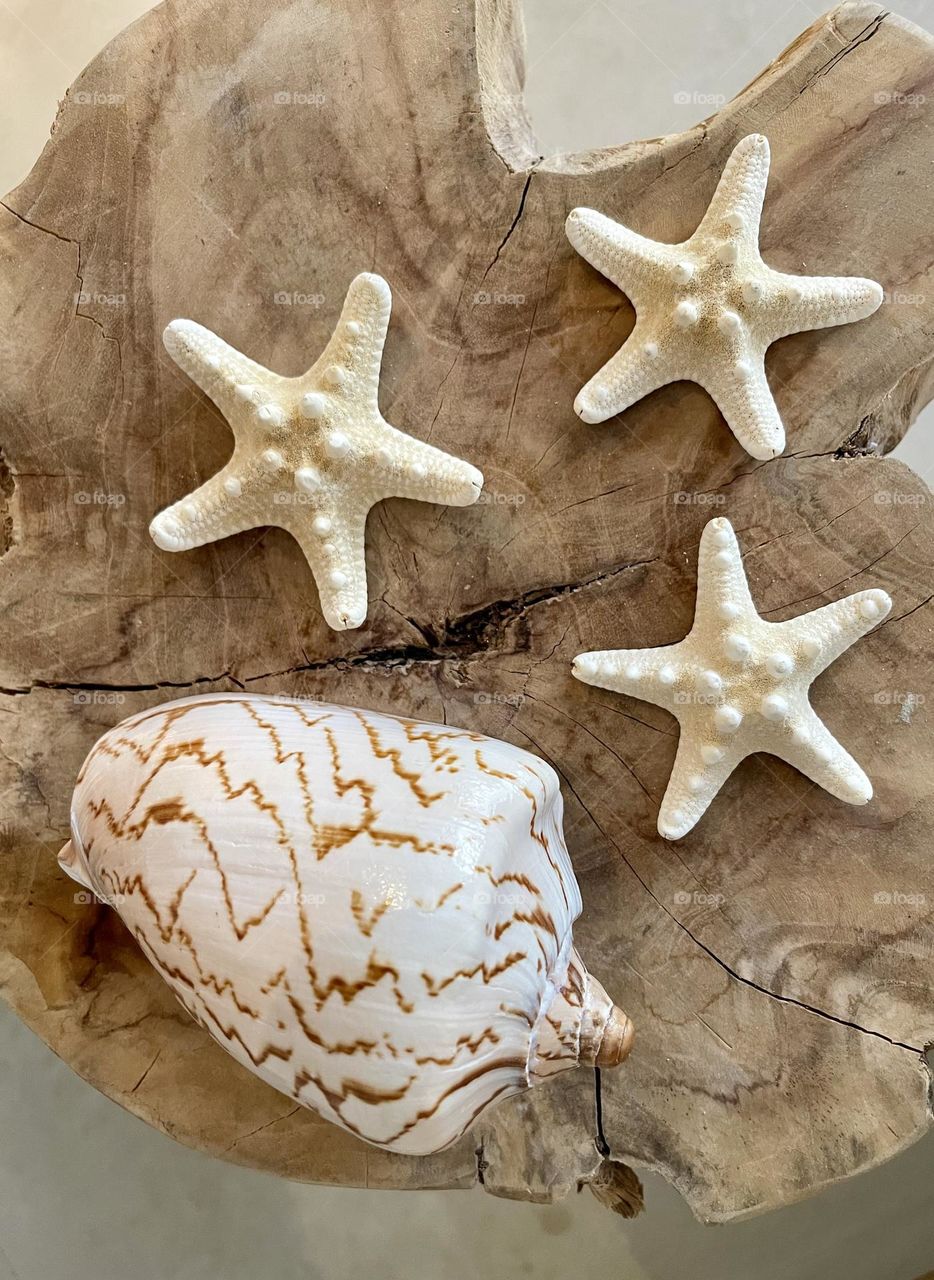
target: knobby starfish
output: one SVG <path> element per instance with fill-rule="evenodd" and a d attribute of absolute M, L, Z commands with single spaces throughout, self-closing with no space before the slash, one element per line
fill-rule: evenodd
<path fill-rule="evenodd" d="M 680 722 L 680 736 L 675 762 L 658 817 L 659 834 L 673 840 L 692 830 L 733 770 L 746 756 L 761 750 L 783 759 L 838 798 L 854 804 L 866 804 L 872 796 L 872 784 L 855 760 L 843 749 L 808 703 L 808 688 L 815 678 L 890 611 L 891 599 L 882 589 L 865 590 L 785 622 L 770 623 L 758 615 L 751 597 L 736 536 L 728 520 L 719 517 L 706 524 L 700 543 L 695 619 L 685 640 L 665 647 L 585 652 L 574 659 L 573 674 L 585 683 L 652 702 L 671 712 Z"/>
<path fill-rule="evenodd" d="M 762 261 L 758 246 L 759 224 L 769 171 L 769 144 L 760 134 L 742 139 L 730 156 L 703 220 L 693 235 L 680 245 L 652 241 L 592 209 L 576 208 L 567 216 L 566 233 L 577 251 L 629 296 L 636 312 L 635 327 L 624 345 L 580 391 L 574 409 L 587 424 L 604 422 L 663 385 L 683 379 L 698 383 L 710 394 L 740 444 L 755 458 L 768 459 L 782 453 L 785 442 L 784 428 L 765 375 L 764 356 L 771 343 L 788 334 L 852 322 L 872 314 L 882 302 L 882 289 L 875 281 L 854 277 L 796 276 L 773 270 Z"/>
<path fill-rule="evenodd" d="M 169 552 L 187 550 L 254 527 L 273 525 L 286 529 L 298 540 L 315 577 L 325 619 L 334 630 L 358 627 L 367 613 L 365 526 L 369 510 L 391 495 L 457 506 L 473 504 L 480 494 L 484 477 L 475 467 L 392 427 L 382 418 L 378 405 L 379 374 L 391 308 L 390 286 L 377 274 L 360 274 L 350 285 L 339 323 L 323 353 L 309 371 L 298 377 L 282 377 L 247 358 L 201 325 L 181 318 L 168 324 L 163 339 L 171 357 L 216 404 L 230 424 L 236 442 L 228 465 L 203 485 L 153 518 L 149 531 L 159 547 Z"/>

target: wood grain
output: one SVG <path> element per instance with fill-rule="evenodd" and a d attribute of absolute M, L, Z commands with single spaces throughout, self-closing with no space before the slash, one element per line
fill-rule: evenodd
<path fill-rule="evenodd" d="M 80 1075 L 151 1123 L 194 1147 L 291 1178 L 383 1187 L 472 1186 L 525 1199 L 553 1200 L 595 1177 L 602 1188 L 620 1180 L 605 1160 L 661 1170 L 704 1218 L 726 1219 L 788 1202 L 890 1157 L 929 1126 L 924 1046 L 932 1040 L 932 529 L 930 492 L 902 465 L 883 459 L 931 393 L 934 341 L 929 148 L 934 120 L 934 41 L 874 4 L 843 5 L 819 21 L 719 115 L 685 134 L 543 161 L 521 107 L 520 25 L 510 2 L 413 0 L 403 5 L 248 0 L 167 2 L 112 42 L 67 94 L 42 158 L 0 211 L 0 295 L 4 304 L 0 577 L 0 771 L 4 822 L 0 868 L 0 990 L 13 1007 Z M 75 774 L 96 736 L 129 713 L 175 696 L 234 688 L 302 694 L 480 729 L 539 751 L 562 774 L 569 841 L 586 904 L 575 935 L 593 971 L 640 1028 L 631 1063 L 597 1081 L 581 1070 L 503 1105 L 454 1148 L 427 1160 L 388 1156 L 319 1121 L 239 1069 L 183 1013 L 110 912 L 78 902 L 56 864 Z M 482 466 L 489 500 L 467 510 L 388 501 L 369 520 L 370 617 L 358 632 L 329 632 L 299 547 L 281 530 L 254 531 L 179 557 L 157 552 L 146 534 L 151 514 L 221 466 L 231 448 L 228 427 L 161 351 L 166 321 L 188 315 L 282 374 L 305 369 L 327 339 L 351 277 L 377 269 L 395 290 L 381 391 L 383 412 L 401 428 Z M 761 233 L 764 258 L 780 270 L 871 275 L 885 285 L 888 303 L 867 322 L 779 341 L 766 362 L 790 439 L 786 455 L 763 466 L 744 455 L 699 387 L 673 384 L 603 427 L 582 427 L 571 411 L 574 394 L 625 338 L 634 318 L 628 302 L 569 248 L 562 223 L 571 206 L 590 204 L 656 238 L 678 240 L 695 228 L 733 144 L 751 130 L 768 135 L 774 160 Z M 772 758 L 747 760 L 689 839 L 666 845 L 653 826 L 676 746 L 675 724 L 659 709 L 580 686 L 568 668 L 578 650 L 680 640 L 692 621 L 696 543 L 710 514 L 726 514 L 738 530 L 757 607 L 778 620 L 867 586 L 885 587 L 896 601 L 890 618 L 817 681 L 814 706 L 873 777 L 877 798 L 864 810 L 842 805 Z"/>

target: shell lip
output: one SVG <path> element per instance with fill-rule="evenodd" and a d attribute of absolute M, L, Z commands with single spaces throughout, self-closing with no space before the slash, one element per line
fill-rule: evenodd
<path fill-rule="evenodd" d="M 94 886 L 91 881 L 89 869 L 86 856 L 75 819 L 73 809 L 70 816 L 70 838 L 63 846 L 59 852 L 57 860 L 61 868 L 73 880 L 80 884 L 85 888 L 94 892 Z"/>

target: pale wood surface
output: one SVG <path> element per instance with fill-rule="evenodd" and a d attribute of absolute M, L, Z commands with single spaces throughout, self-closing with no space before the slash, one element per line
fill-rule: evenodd
<path fill-rule="evenodd" d="M 521 111 L 518 25 L 507 1 L 309 4 L 306 0 L 188 0 L 155 9 L 105 50 L 65 98 L 50 144 L 0 220 L 3 333 L 0 674 L 0 991 L 32 1028 L 84 1077 L 150 1123 L 200 1149 L 293 1178 L 392 1187 L 472 1186 L 518 1198 L 555 1199 L 594 1177 L 604 1199 L 638 1197 L 615 1161 L 661 1170 L 704 1217 L 727 1218 L 787 1202 L 892 1156 L 930 1123 L 922 1048 L 932 1040 L 932 546 L 929 492 L 903 465 L 881 460 L 931 393 L 934 311 L 931 235 L 934 41 L 873 4 L 846 5 L 819 21 L 735 101 L 689 134 L 543 163 Z M 234 1064 L 182 1012 L 108 910 L 80 904 L 55 862 L 78 764 L 103 728 L 156 700 L 229 688 L 300 693 L 479 728 L 540 751 L 564 778 L 569 842 L 586 902 L 576 937 L 589 966 L 640 1027 L 631 1062 L 613 1074 L 572 1073 L 491 1113 L 458 1146 L 431 1159 L 390 1158 L 299 1110 Z M 370 620 L 356 633 L 328 632 L 300 549 L 281 531 L 253 532 L 181 557 L 157 553 L 145 532 L 152 513 L 219 467 L 231 447 L 228 428 L 161 351 L 160 331 L 171 317 L 189 315 L 283 374 L 306 368 L 329 335 L 350 278 L 364 268 L 384 273 L 396 294 L 380 398 L 391 421 L 482 466 L 493 501 L 464 511 L 389 501 L 369 521 Z M 672 385 L 604 427 L 582 427 L 570 409 L 576 390 L 622 341 L 633 321 L 628 302 L 572 252 L 562 232 L 567 209 L 588 203 L 657 238 L 678 240 L 694 229 L 735 140 L 754 129 L 768 134 L 774 159 L 761 236 L 766 260 L 782 270 L 866 274 L 884 282 L 890 301 L 866 323 L 782 340 L 767 361 L 789 436 L 788 455 L 764 466 L 745 457 L 700 388 Z M 710 514 L 727 514 L 739 531 L 758 608 L 775 620 L 871 585 L 894 596 L 892 616 L 817 682 L 814 705 L 874 778 L 877 797 L 867 809 L 847 808 L 771 758 L 747 761 L 687 840 L 664 844 L 654 822 L 675 750 L 675 724 L 660 710 L 578 685 L 568 664 L 579 649 L 677 641 L 691 624 L 697 537 Z M 276 302 L 280 293 L 322 295 L 320 305 Z M 926 697 L 906 716 L 903 695 Z"/>

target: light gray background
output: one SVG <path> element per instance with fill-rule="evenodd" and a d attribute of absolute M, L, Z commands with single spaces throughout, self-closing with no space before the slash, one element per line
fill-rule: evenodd
<path fill-rule="evenodd" d="M 192 1280 L 217 1276 L 241 1280 L 263 1273 L 284 1280 L 367 1276 L 424 1280 L 599 1274 L 625 1280 L 662 1280 L 686 1274 L 697 1280 L 755 1277 L 764 1280 L 909 1280 L 934 1267 L 934 1136 L 882 1168 L 790 1209 L 729 1227 L 701 1227 L 661 1178 L 646 1177 L 647 1214 L 627 1224 L 600 1208 L 587 1192 L 554 1208 L 518 1205 L 475 1193 L 369 1193 L 293 1185 L 212 1161 L 161 1137 L 83 1084 L 6 1010 L 0 1007 L 0 1280 L 124 1280 Z M 573 151 L 681 129 L 714 111 L 720 99 L 734 94 L 822 11 L 812 4 L 739 0 L 526 0 L 529 105 L 544 151 Z M 150 6 L 143 0 L 0 0 L 0 189 L 9 190 L 25 175 L 46 139 L 58 98 L 82 67 L 120 29 Z M 934 475 L 930 410 L 898 451 L 931 481 Z M 934 0 L 900 0 L 897 11 L 934 30 Z"/>

